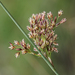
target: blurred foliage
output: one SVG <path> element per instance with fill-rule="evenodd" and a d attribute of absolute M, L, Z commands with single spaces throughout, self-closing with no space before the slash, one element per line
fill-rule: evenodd
<path fill-rule="evenodd" d="M 75 75 L 75 45 L 74 47 L 75 43 L 75 0 L 1 0 L 2 2 L 10 12 L 23 29 L 24 29 L 27 34 L 28 32 L 28 30 L 26 28 L 27 24 L 28 26 L 29 24 L 28 20 L 34 12 L 34 14 L 39 13 L 43 11 L 50 12 L 48 11 L 52 11 L 53 14 L 57 16 L 58 11 L 61 9 L 64 11 L 63 14 L 60 19 L 65 17 L 67 18 L 67 22 L 60 26 L 56 29 L 56 33 L 58 34 L 58 38 L 59 48 L 58 46 L 59 53 L 52 53 L 52 57 L 53 61 L 54 64 L 56 69 L 60 75 Z M 14 42 L 12 41 L 17 40 L 21 41 L 24 37 L 27 43 L 28 41 L 20 31 L 15 25 L 11 19 L 8 16 L 5 12 L 0 5 L 0 75 L 54 75 L 54 74 L 48 66 L 43 59 L 30 55 L 27 54 L 23 56 L 23 55 L 16 59 L 14 55 L 15 53 L 12 49 L 12 51 L 8 49 L 9 45 L 9 42 Z"/>

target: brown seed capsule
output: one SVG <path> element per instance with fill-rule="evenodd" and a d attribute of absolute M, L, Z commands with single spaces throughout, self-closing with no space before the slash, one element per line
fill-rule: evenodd
<path fill-rule="evenodd" d="M 29 38 L 33 38 L 32 34 L 28 34 L 29 36 Z"/>
<path fill-rule="evenodd" d="M 53 51 L 57 52 L 58 54 L 58 52 L 57 48 L 53 47 L 52 50 Z"/>
<path fill-rule="evenodd" d="M 45 12 L 46 14 L 45 10 L 42 14 L 42 20 L 46 19 L 45 18 Z"/>
<path fill-rule="evenodd" d="M 28 51 L 22 50 L 22 54 L 26 54 L 27 52 Z"/>
<path fill-rule="evenodd" d="M 60 23 L 61 24 L 65 22 L 66 22 L 66 18 L 65 18 L 61 20 Z"/>
<path fill-rule="evenodd" d="M 50 42 L 46 41 L 46 45 L 49 45 L 49 43 Z"/>
<path fill-rule="evenodd" d="M 42 50 L 44 48 L 46 44 L 45 45 L 45 41 L 44 41 L 41 46 Z"/>
<path fill-rule="evenodd" d="M 19 51 L 23 50 L 20 48 L 15 49 L 18 51 Z"/>
<path fill-rule="evenodd" d="M 56 28 L 60 23 L 60 22 L 56 24 Z"/>
<path fill-rule="evenodd" d="M 51 24 L 52 26 L 53 28 L 55 26 L 55 22 L 53 20 Z"/>
<path fill-rule="evenodd" d="M 12 50 L 16 47 L 13 46 L 9 46 L 11 47 L 7 47 L 10 48 Z"/>
<path fill-rule="evenodd" d="M 30 27 L 28 26 L 27 26 L 27 29 L 30 31 L 34 30 Z"/>
<path fill-rule="evenodd" d="M 32 14 L 32 18 L 35 19 L 36 15 L 34 14 Z"/>
<path fill-rule="evenodd" d="M 48 19 L 53 18 L 53 15 L 50 11 L 48 14 L 47 12 L 47 17 Z"/>
<path fill-rule="evenodd" d="M 14 44 L 17 45 L 19 45 L 19 42 L 14 40 Z"/>
<path fill-rule="evenodd" d="M 61 10 L 59 11 L 58 12 L 58 16 L 60 17 L 63 13 L 63 11 Z"/>
<path fill-rule="evenodd" d="M 15 55 L 16 59 L 20 54 L 20 52 L 17 52 Z"/>
<path fill-rule="evenodd" d="M 34 48 L 34 51 L 37 52 L 37 50 L 38 49 Z"/>
<path fill-rule="evenodd" d="M 33 25 L 35 24 L 35 20 L 31 18 L 29 20 L 30 24 L 34 24 Z"/>
<path fill-rule="evenodd" d="M 49 42 L 50 40 L 50 45 L 52 45 L 53 41 L 53 39 L 51 37 L 50 39 Z"/>
<path fill-rule="evenodd" d="M 26 42 L 25 44 L 24 39 L 22 39 L 21 43 L 22 47 L 26 48 L 24 47 L 26 47 Z"/>
<path fill-rule="evenodd" d="M 10 46 L 7 48 L 10 48 L 12 50 L 16 47 L 12 45 L 14 44 L 10 43 Z"/>
<path fill-rule="evenodd" d="M 57 39 L 57 34 L 55 34 L 54 38 L 53 36 L 53 41 Z"/>
<path fill-rule="evenodd" d="M 28 43 L 27 45 L 27 49 L 30 49 L 30 45 Z"/>
<path fill-rule="evenodd" d="M 58 43 L 54 42 L 52 43 L 57 46 L 58 46 Z"/>

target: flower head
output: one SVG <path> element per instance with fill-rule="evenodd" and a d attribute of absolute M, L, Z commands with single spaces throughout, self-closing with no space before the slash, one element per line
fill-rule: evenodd
<path fill-rule="evenodd" d="M 60 17 L 63 13 L 63 11 L 61 10 L 59 11 L 58 12 L 58 16 Z"/>
<path fill-rule="evenodd" d="M 55 28 L 59 25 L 65 22 L 66 20 L 66 18 L 62 19 L 61 21 L 57 23 L 57 16 L 56 18 L 55 16 L 53 20 L 53 16 L 52 12 L 47 13 L 47 17 L 46 15 L 46 12 L 44 12 L 37 14 L 33 14 L 32 17 L 30 17 L 29 23 L 30 21 L 30 26 L 27 26 L 27 29 L 30 31 L 29 34 L 28 34 L 31 39 L 33 39 L 35 44 L 38 48 L 43 54 L 43 56 L 44 54 L 47 59 L 48 55 L 47 54 L 53 51 L 58 53 L 58 50 L 56 46 L 58 46 L 58 43 L 56 42 L 57 38 L 57 34 L 55 34 Z M 61 9 L 58 13 L 58 17 L 60 17 L 63 13 L 63 12 Z M 34 47 L 34 51 L 38 51 L 35 49 Z"/>
<path fill-rule="evenodd" d="M 20 52 L 17 52 L 15 55 L 16 59 L 20 54 Z"/>
<path fill-rule="evenodd" d="M 34 53 L 30 50 L 30 45 L 25 43 L 24 39 L 22 39 L 22 41 L 19 43 L 18 41 L 14 41 L 14 45 L 12 43 L 10 43 L 10 47 L 9 48 L 12 50 L 12 49 L 15 49 L 17 52 L 15 54 L 16 59 L 20 55 L 21 52 L 24 55 L 24 54 L 29 53 L 29 54 L 32 54 L 37 56 L 40 56 L 40 55 Z M 15 46 L 14 46 L 15 45 Z"/>
<path fill-rule="evenodd" d="M 19 45 L 19 42 L 14 40 L 14 44 L 17 45 Z"/>
<path fill-rule="evenodd" d="M 65 22 L 66 22 L 66 18 L 65 18 L 61 20 L 60 23 L 61 24 Z"/>
<path fill-rule="evenodd" d="M 12 50 L 16 47 L 12 45 L 14 44 L 10 43 L 10 46 L 7 48 L 10 48 Z"/>
<path fill-rule="evenodd" d="M 28 31 L 29 29 L 29 35 L 28 33 L 29 37 L 29 38 L 33 39 L 34 43 L 43 55 L 49 60 L 52 65 L 53 65 L 51 58 L 50 57 L 52 51 L 53 53 L 53 51 L 58 53 L 58 49 L 57 48 L 58 44 L 56 40 L 57 40 L 57 34 L 55 32 L 55 28 L 59 26 L 57 25 L 59 25 L 65 22 L 66 20 L 66 18 L 62 19 L 61 21 L 57 23 L 58 19 L 63 13 L 63 11 L 61 10 L 59 11 L 58 12 L 58 17 L 55 16 L 55 18 L 50 10 L 50 12 L 46 14 L 46 12 L 45 11 L 41 13 L 37 14 L 32 14 L 32 15 L 29 20 L 30 26 L 27 26 Z M 16 58 L 21 54 L 19 53 L 25 54 L 29 53 L 30 54 L 37 55 L 35 56 L 40 56 L 41 58 L 41 55 L 39 54 L 37 49 L 35 48 L 34 47 L 34 51 L 38 53 L 35 53 L 30 50 L 30 45 L 25 43 L 24 39 L 21 39 L 23 40 L 19 43 L 18 41 L 14 41 L 14 46 L 11 42 L 10 45 L 10 47 L 9 47 L 12 51 L 12 49 L 16 49 L 16 51 L 19 51 L 15 54 Z"/>
<path fill-rule="evenodd" d="M 47 18 L 49 19 L 53 18 L 53 13 L 52 15 L 51 10 L 48 14 L 47 12 Z"/>

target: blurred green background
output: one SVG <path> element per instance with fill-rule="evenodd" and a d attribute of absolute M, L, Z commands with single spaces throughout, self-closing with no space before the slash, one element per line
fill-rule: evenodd
<path fill-rule="evenodd" d="M 58 49 L 59 53 L 52 53 L 52 59 L 54 64 L 57 71 L 60 75 L 75 75 L 75 43 L 75 0 L 1 0 L 2 2 L 10 12 L 16 20 L 25 31 L 27 34 L 28 32 L 28 30 L 26 28 L 27 24 L 28 26 L 29 24 L 28 20 L 34 12 L 34 14 L 39 13 L 44 11 L 48 12 L 50 11 L 55 15 L 53 16 L 57 16 L 58 11 L 61 9 L 64 11 L 62 16 L 61 16 L 60 20 L 65 17 L 67 18 L 67 22 L 63 24 L 56 29 L 56 33 L 58 34 L 58 41 L 59 45 Z M 35 56 L 27 54 L 25 55 L 20 55 L 20 57 L 16 59 L 14 55 L 15 53 L 15 51 L 8 49 L 9 45 L 9 42 L 14 42 L 12 41 L 17 40 L 21 41 L 24 38 L 27 43 L 28 41 L 20 31 L 9 17 L 2 8 L 0 5 L 0 75 L 55 75 L 42 58 L 39 58 Z"/>

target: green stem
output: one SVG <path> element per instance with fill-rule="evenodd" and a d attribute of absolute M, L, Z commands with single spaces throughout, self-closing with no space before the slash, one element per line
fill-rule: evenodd
<path fill-rule="evenodd" d="M 2 3 L 0 0 L 0 4 L 1 6 L 8 15 L 12 20 L 19 29 L 23 34 L 29 41 L 38 51 L 44 60 L 52 70 L 56 75 L 59 75 L 53 67 L 49 62 L 44 56 L 38 49 L 36 46 L 28 36 L 20 26 L 12 16 L 6 8 Z"/>
<path fill-rule="evenodd" d="M 59 17 L 58 15 L 56 23 L 58 21 Z"/>
<path fill-rule="evenodd" d="M 51 57 L 51 53 L 53 52 L 50 52 L 50 59 Z"/>
<path fill-rule="evenodd" d="M 36 54 L 32 52 L 28 52 L 28 53 L 36 56 L 41 57 L 41 55 Z"/>
<path fill-rule="evenodd" d="M 46 50 L 46 55 L 48 59 L 49 54 L 47 50 L 47 47 Z"/>

